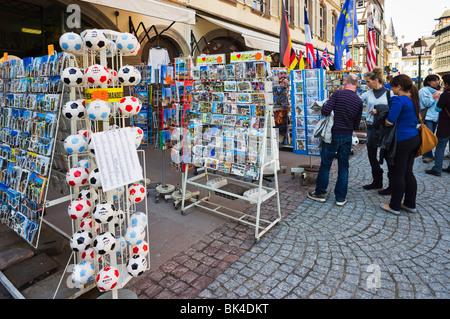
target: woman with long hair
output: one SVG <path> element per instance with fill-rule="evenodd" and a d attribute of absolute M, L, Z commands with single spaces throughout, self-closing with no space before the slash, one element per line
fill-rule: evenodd
<path fill-rule="evenodd" d="M 396 96 L 391 97 L 389 113 L 385 124 L 386 126 L 397 124 L 397 132 L 396 151 L 393 165 L 391 182 L 392 186 L 392 192 L 389 204 L 382 204 L 381 208 L 386 211 L 396 215 L 400 214 L 400 208 L 411 213 L 417 212 L 416 211 L 417 182 L 413 172 L 413 167 L 415 156 L 421 144 L 421 138 L 417 126 L 419 119 L 420 106 L 418 89 L 414 85 L 410 77 L 405 74 L 402 74 L 395 77 L 391 80 L 392 91 Z"/>

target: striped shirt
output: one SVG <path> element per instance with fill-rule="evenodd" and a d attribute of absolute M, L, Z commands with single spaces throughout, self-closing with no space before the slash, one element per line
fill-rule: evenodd
<path fill-rule="evenodd" d="M 352 135 L 354 130 L 358 129 L 360 124 L 363 107 L 363 102 L 356 92 L 348 89 L 343 89 L 333 93 L 328 100 L 322 107 L 322 115 L 327 116 L 334 110 L 334 124 L 332 128 L 332 134 L 341 135 Z"/>

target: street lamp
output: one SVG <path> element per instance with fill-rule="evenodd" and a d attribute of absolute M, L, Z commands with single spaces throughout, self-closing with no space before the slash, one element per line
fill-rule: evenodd
<path fill-rule="evenodd" d="M 418 89 L 420 89 L 421 85 L 421 54 L 422 56 L 425 52 L 427 45 L 427 43 L 422 39 L 417 39 L 419 40 L 415 41 L 412 48 L 414 52 L 418 57 Z"/>

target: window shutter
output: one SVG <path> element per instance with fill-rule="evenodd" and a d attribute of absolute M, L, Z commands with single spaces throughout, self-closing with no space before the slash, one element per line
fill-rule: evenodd
<path fill-rule="evenodd" d="M 270 14 L 275 17 L 280 17 L 280 0 L 270 0 L 270 4 L 271 8 Z"/>
<path fill-rule="evenodd" d="M 299 2 L 299 18 L 300 16 L 299 23 L 300 23 L 299 27 L 303 30 L 304 30 L 304 0 L 298 0 Z"/>
<path fill-rule="evenodd" d="M 332 42 L 332 11 L 329 9 L 327 9 L 327 22 L 326 20 L 327 26 L 327 41 Z"/>

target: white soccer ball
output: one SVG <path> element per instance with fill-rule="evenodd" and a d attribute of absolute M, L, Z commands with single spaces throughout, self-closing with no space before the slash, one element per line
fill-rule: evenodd
<path fill-rule="evenodd" d="M 85 137 L 89 140 L 90 136 L 93 132 L 91 130 L 85 129 L 81 129 L 77 131 L 76 134 L 80 134 L 84 136 Z"/>
<path fill-rule="evenodd" d="M 142 185 L 138 183 L 136 183 L 129 187 L 128 194 L 128 200 L 132 203 L 138 203 L 142 201 L 146 198 L 146 188 Z"/>
<path fill-rule="evenodd" d="M 106 50 L 106 56 L 108 57 L 112 57 L 117 54 L 118 50 L 116 43 L 113 41 L 109 41 L 109 45 Z"/>
<path fill-rule="evenodd" d="M 84 230 L 93 233 L 98 233 L 99 229 L 99 225 L 97 224 L 96 223 L 94 227 L 94 222 L 92 218 L 90 216 L 83 219 L 80 224 L 79 227 L 80 230 Z"/>
<path fill-rule="evenodd" d="M 106 50 L 109 43 L 109 40 L 104 32 L 101 31 L 96 29 L 91 29 L 93 30 L 87 30 L 83 38 L 87 49 L 93 51 L 99 51 Z"/>
<path fill-rule="evenodd" d="M 89 182 L 91 186 L 95 189 L 98 189 L 102 187 L 102 186 L 99 169 L 97 168 L 96 168 L 92 170 L 89 175 Z"/>
<path fill-rule="evenodd" d="M 124 211 L 120 209 L 115 212 L 114 221 L 114 226 L 117 227 L 121 226 L 123 223 L 125 219 L 125 215 L 126 215 Z"/>
<path fill-rule="evenodd" d="M 135 135 L 136 139 L 135 140 L 135 145 L 137 149 L 140 145 L 144 137 L 144 130 L 143 132 L 142 128 L 136 126 L 132 126 L 130 127 L 132 131 Z"/>
<path fill-rule="evenodd" d="M 97 275 L 96 280 L 96 284 L 99 290 L 103 292 L 108 291 L 113 289 L 117 286 L 120 274 L 117 268 L 111 266 L 107 266 L 102 269 L 101 269 Z"/>
<path fill-rule="evenodd" d="M 133 255 L 127 262 L 127 271 L 131 276 L 136 277 L 142 275 L 147 268 L 147 260 L 146 258 L 139 255 Z"/>
<path fill-rule="evenodd" d="M 125 231 L 124 237 L 127 243 L 128 244 L 133 246 L 135 245 L 139 245 L 145 238 L 145 228 L 141 226 L 137 225 L 139 226 L 129 226 Z"/>
<path fill-rule="evenodd" d="M 87 109 L 87 113 L 90 119 L 99 121 L 102 120 L 108 120 L 111 114 L 111 108 L 108 102 L 98 99 L 97 99 L 88 104 Z"/>
<path fill-rule="evenodd" d="M 81 253 L 81 259 L 85 261 L 92 262 L 94 262 L 96 255 L 96 254 L 92 246 L 89 247 L 89 248 Z M 102 257 L 99 257 L 96 259 L 100 259 Z"/>
<path fill-rule="evenodd" d="M 81 252 L 87 250 L 90 246 L 92 242 L 93 237 L 91 233 L 84 230 L 79 230 L 81 231 L 78 231 L 72 235 L 70 241 L 70 245 L 71 249 L 75 252 Z"/>
<path fill-rule="evenodd" d="M 118 72 L 118 79 L 121 84 L 125 86 L 131 86 L 139 84 L 141 80 L 141 74 L 138 69 L 132 66 L 126 65 L 120 68 Z"/>
<path fill-rule="evenodd" d="M 118 199 L 123 195 L 125 190 L 124 187 L 121 186 L 111 191 L 113 195 L 113 200 L 117 200 Z"/>
<path fill-rule="evenodd" d="M 71 277 L 74 284 L 80 286 L 84 285 L 88 283 L 92 280 L 94 279 L 95 269 L 94 264 L 90 261 L 88 261 L 84 260 L 74 266 Z"/>
<path fill-rule="evenodd" d="M 98 204 L 93 208 L 92 215 L 96 223 L 107 223 L 112 221 L 115 215 L 115 208 L 113 204 L 108 202 L 103 202 Z"/>
<path fill-rule="evenodd" d="M 108 79 L 107 84 L 111 86 L 117 86 L 119 83 L 118 79 L 118 75 L 117 71 L 109 68 L 108 71 L 109 75 Z"/>
<path fill-rule="evenodd" d="M 68 154 L 78 154 L 85 151 L 87 149 L 88 143 L 87 138 L 82 135 L 76 134 L 72 134 L 67 137 L 64 142 L 64 148 Z"/>
<path fill-rule="evenodd" d="M 116 255 L 118 255 L 118 256 L 124 253 L 127 246 L 127 244 L 123 236 L 116 236 Z"/>
<path fill-rule="evenodd" d="M 359 144 L 359 140 L 357 136 L 352 136 L 352 146 L 357 146 Z"/>
<path fill-rule="evenodd" d="M 78 68 L 74 67 L 69 67 L 65 69 L 64 69 L 62 73 L 61 74 L 61 81 L 66 85 L 70 87 L 81 87 L 85 85 L 84 74 L 82 70 Z"/>
<path fill-rule="evenodd" d="M 138 226 L 146 227 L 148 223 L 147 215 L 143 212 L 136 212 L 131 215 L 130 220 L 131 226 Z"/>
<path fill-rule="evenodd" d="M 80 219 L 86 218 L 90 213 L 92 208 L 92 205 L 89 200 L 77 198 L 78 199 L 75 199 L 69 204 L 68 209 L 68 213 L 71 218 L 75 220 Z"/>
<path fill-rule="evenodd" d="M 117 46 L 117 47 L 123 54 L 124 55 L 135 55 L 139 52 L 140 46 L 139 40 L 133 34 L 126 32 L 118 36 L 115 42 Z"/>
<path fill-rule="evenodd" d="M 144 240 L 139 243 L 140 244 L 134 245 L 132 245 L 131 248 L 132 254 L 135 255 L 137 254 L 142 256 L 145 257 L 148 255 L 149 251 L 149 247 L 148 243 Z"/>
<path fill-rule="evenodd" d="M 89 160 L 87 159 L 81 159 L 80 162 L 79 160 L 75 166 L 81 166 L 86 168 L 89 169 Z M 77 134 L 79 134 L 78 132 Z"/>
<path fill-rule="evenodd" d="M 107 85 L 110 77 L 110 74 L 107 68 L 103 66 L 98 64 L 95 64 L 90 66 L 86 69 L 85 74 L 86 84 L 92 86 L 98 87 L 103 85 Z"/>
<path fill-rule="evenodd" d="M 90 188 L 88 189 L 84 189 L 79 192 L 78 197 L 80 199 L 84 199 L 90 201 L 91 203 L 95 203 L 98 199 L 98 192 L 94 189 L 90 189 Z"/>
<path fill-rule="evenodd" d="M 82 186 L 86 184 L 88 180 L 89 172 L 85 167 L 83 167 L 77 166 L 79 167 L 74 167 L 69 170 L 66 174 L 66 181 L 68 185 L 74 187 L 78 187 Z"/>
<path fill-rule="evenodd" d="M 62 34 L 59 40 L 59 44 L 62 50 L 69 53 L 76 54 L 83 54 L 84 52 L 85 47 L 83 39 L 79 34 L 72 32 L 68 32 L 63 34 Z"/>
<path fill-rule="evenodd" d="M 141 101 L 137 98 L 132 96 L 126 96 L 121 99 L 118 106 L 120 113 L 125 116 L 130 116 L 138 114 L 142 107 L 142 105 Z"/>
<path fill-rule="evenodd" d="M 93 248 L 95 252 L 101 255 L 104 255 L 114 250 L 116 245 L 116 240 L 114 236 L 109 232 L 103 232 L 95 237 L 93 243 Z"/>
<path fill-rule="evenodd" d="M 62 109 L 62 113 L 66 118 L 70 120 L 74 120 L 83 119 L 86 113 L 86 109 L 82 102 L 79 100 L 75 100 L 77 101 L 69 101 L 64 105 Z"/>

